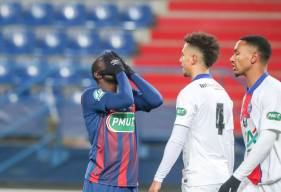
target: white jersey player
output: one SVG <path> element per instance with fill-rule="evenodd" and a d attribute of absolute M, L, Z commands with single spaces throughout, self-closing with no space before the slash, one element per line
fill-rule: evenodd
<path fill-rule="evenodd" d="M 281 141 L 280 137 L 281 127 L 281 83 L 276 79 L 272 77 L 266 72 L 267 62 L 271 54 L 271 49 L 270 45 L 266 39 L 260 36 L 247 36 L 240 39 L 235 46 L 234 54 L 231 58 L 231 62 L 233 66 L 234 74 L 237 76 L 242 75 L 246 77 L 248 88 L 243 100 L 241 112 L 241 125 L 246 148 L 245 159 L 235 172 L 232 177 L 224 183 L 218 192 L 235 192 L 238 190 L 248 192 L 277 192 L 281 191 Z M 239 189 L 240 181 L 243 181 Z"/>
<path fill-rule="evenodd" d="M 209 35 L 202 33 L 193 33 L 185 38 L 185 43 L 182 52 L 181 60 L 184 76 L 192 76 L 192 82 L 185 87 L 179 94 L 177 98 L 176 110 L 177 115 L 171 136 L 165 148 L 163 158 L 157 171 L 149 191 L 154 192 L 159 191 L 163 180 L 169 172 L 181 152 L 183 152 L 183 159 L 184 165 L 182 181 L 182 192 L 217 192 L 221 184 L 231 175 L 233 170 L 234 152 L 233 119 L 232 108 L 233 110 L 233 103 L 223 87 L 210 76 L 209 69 L 217 59 L 219 47 L 215 38 Z"/>

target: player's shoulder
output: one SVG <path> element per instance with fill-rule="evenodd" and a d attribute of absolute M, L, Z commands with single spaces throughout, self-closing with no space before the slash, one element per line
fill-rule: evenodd
<path fill-rule="evenodd" d="M 94 86 L 92 87 L 86 88 L 83 92 L 81 97 L 82 101 L 84 99 L 88 99 L 90 96 L 91 100 L 92 98 L 97 101 L 98 101 L 102 98 L 105 93 L 101 88 Z"/>
<path fill-rule="evenodd" d="M 258 102 L 266 103 L 271 102 L 276 99 L 279 100 L 281 99 L 281 85 L 280 81 L 275 78 L 271 76 L 268 76 L 255 91 L 253 96 L 253 100 L 255 100 Z"/>
<path fill-rule="evenodd" d="M 269 94 L 269 95 L 273 93 L 277 93 L 281 94 L 281 82 L 275 78 L 271 76 L 268 76 L 261 85 L 260 93 L 263 94 L 267 94 L 265 95 Z"/>
<path fill-rule="evenodd" d="M 197 83 L 194 82 L 196 81 L 193 81 L 191 82 L 182 89 L 179 93 L 177 99 L 185 99 L 192 100 L 198 97 L 199 94 L 200 96 L 200 90 L 197 84 Z"/>

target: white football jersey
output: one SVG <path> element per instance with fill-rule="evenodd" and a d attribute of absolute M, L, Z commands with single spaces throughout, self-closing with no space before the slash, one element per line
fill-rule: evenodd
<path fill-rule="evenodd" d="M 184 164 L 183 177 L 187 179 L 187 186 L 198 186 L 223 183 L 229 178 L 233 170 L 234 151 L 233 120 L 233 103 L 229 96 L 221 85 L 212 78 L 200 78 L 195 80 L 194 80 L 180 92 L 177 98 L 177 116 L 175 122 L 176 125 L 181 125 L 189 128 L 189 137 L 187 142 L 185 143 L 183 151 L 183 158 Z"/>
<path fill-rule="evenodd" d="M 281 128 L 281 83 L 276 79 L 272 77 L 266 73 L 249 89 L 244 97 L 241 112 L 241 126 L 246 149 L 245 155 L 249 154 L 253 146 L 257 141 L 261 131 L 267 129 L 274 130 L 279 134 L 278 138 L 275 142 L 274 147 L 266 158 L 247 178 L 254 184 L 262 183 L 263 184 L 268 184 L 273 183 L 280 179 L 281 179 L 281 140 L 280 136 Z"/>

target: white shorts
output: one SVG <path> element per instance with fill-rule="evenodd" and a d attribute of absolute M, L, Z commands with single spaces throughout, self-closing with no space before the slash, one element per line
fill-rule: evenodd
<path fill-rule="evenodd" d="M 248 181 L 241 183 L 240 188 L 239 186 L 238 192 L 281 192 L 281 180 L 278 180 L 280 181 L 271 184 L 255 185 L 254 185 L 250 182 Z"/>
<path fill-rule="evenodd" d="M 183 182 L 181 188 L 182 192 L 218 192 L 219 189 L 222 184 L 206 185 L 202 186 L 198 186 L 194 187 L 188 186 L 184 183 Z"/>

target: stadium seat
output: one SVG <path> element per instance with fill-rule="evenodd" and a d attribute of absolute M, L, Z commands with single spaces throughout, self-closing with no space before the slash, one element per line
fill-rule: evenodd
<path fill-rule="evenodd" d="M 41 55 L 59 55 L 64 53 L 66 44 L 66 40 L 67 38 L 65 33 L 59 31 L 53 30 L 55 31 L 49 31 L 45 34 L 41 34 L 41 36 L 38 36 L 38 37 L 36 41 L 36 54 Z"/>
<path fill-rule="evenodd" d="M 115 31 L 117 32 L 104 33 L 105 36 L 103 36 L 103 48 L 105 49 L 109 49 L 113 50 L 122 55 L 126 56 L 130 56 L 136 52 L 136 44 L 131 33 L 124 31 Z"/>
<path fill-rule="evenodd" d="M 127 7 L 122 11 L 121 16 L 121 20 L 125 29 L 134 29 L 140 27 L 149 27 L 153 25 L 154 23 L 154 16 L 149 6 L 144 4 L 135 4 Z"/>
<path fill-rule="evenodd" d="M 21 20 L 21 18 L 22 8 L 20 4 L 15 2 L 11 2 L 5 1 L 7 2 L 0 3 L 0 25 L 4 26 L 7 25 L 13 25 L 18 24 Z"/>
<path fill-rule="evenodd" d="M 14 72 L 13 69 L 13 64 L 10 60 L 6 59 L 1 59 L 0 62 L 0 85 L 3 84 L 8 84 L 12 82 Z"/>
<path fill-rule="evenodd" d="M 57 9 L 56 17 L 56 21 L 59 27 L 60 26 L 75 26 L 82 25 L 85 23 L 86 15 L 86 9 L 84 5 L 85 4 L 75 3 L 66 3 Z"/>
<path fill-rule="evenodd" d="M 51 76 L 51 77 L 56 83 L 57 86 L 63 86 L 67 85 L 76 84 L 78 80 L 78 76 L 77 72 L 79 64 L 79 61 L 76 59 L 71 58 L 68 58 L 61 60 L 54 63 L 50 62 L 49 65 L 50 70 L 53 70 L 54 72 Z"/>
<path fill-rule="evenodd" d="M 118 26 L 119 22 L 118 13 L 118 9 L 116 5 L 107 3 L 108 4 L 99 4 L 92 9 L 89 9 L 87 16 L 88 24 L 94 25 L 96 27 L 114 27 Z"/>
<path fill-rule="evenodd" d="M 94 81 L 93 77 L 92 77 L 90 69 L 81 69 L 80 67 L 79 74 L 79 78 L 78 85 L 84 88 L 94 85 L 96 85 L 96 81 Z"/>
<path fill-rule="evenodd" d="M 53 23 L 54 19 L 54 9 L 53 5 L 49 3 L 37 2 L 37 3 L 30 4 L 32 5 L 26 10 L 25 15 L 25 23 L 28 25 L 34 26 L 41 25 L 48 25 Z"/>
<path fill-rule="evenodd" d="M 71 36 L 69 36 L 69 38 L 67 48 L 67 54 L 74 55 L 94 55 L 100 52 L 100 41 L 99 37 L 97 33 L 93 31 L 80 31 L 76 33 L 75 33 Z"/>
<path fill-rule="evenodd" d="M 23 60 L 15 62 L 15 74 L 17 81 L 18 82 L 20 83 L 28 81 L 32 79 L 39 78 L 45 73 L 46 73 L 48 69 L 48 65 L 40 60 Z"/>
<path fill-rule="evenodd" d="M 18 30 L 9 31 L 5 34 L 4 35 L 4 45 L 5 49 L 3 51 L 5 54 L 10 55 L 14 55 L 29 54 L 33 53 L 33 50 L 35 42 L 34 37 L 34 33 L 31 31 L 23 29 L 16 29 Z"/>

